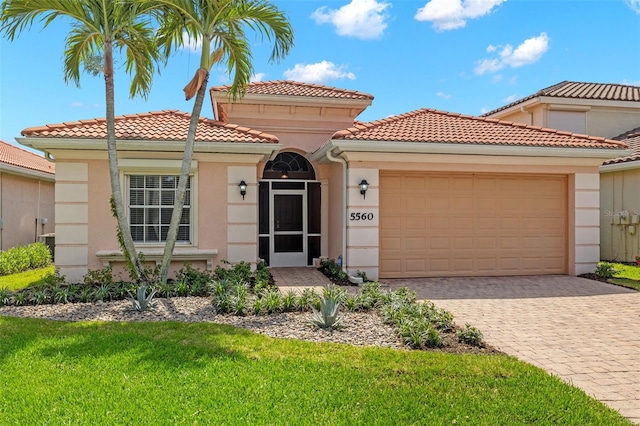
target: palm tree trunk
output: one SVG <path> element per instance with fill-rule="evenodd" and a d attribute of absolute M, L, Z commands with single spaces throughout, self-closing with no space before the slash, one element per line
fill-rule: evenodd
<path fill-rule="evenodd" d="M 180 220 L 182 214 L 187 185 L 194 149 L 197 127 L 206 92 L 209 74 L 208 70 L 205 69 L 204 78 L 197 93 L 190 120 L 187 138 L 185 144 L 183 159 L 175 199 L 170 225 L 165 244 L 159 279 L 162 284 L 166 283 L 168 276 L 168 272 L 176 241 Z"/>
<path fill-rule="evenodd" d="M 116 208 L 117 223 L 122 235 L 125 248 L 132 264 L 133 264 L 138 275 L 137 279 L 144 284 L 148 284 L 148 279 L 138 257 L 128 224 L 126 220 L 118 166 L 115 124 L 114 78 L 112 41 L 109 39 L 105 39 L 104 48 L 104 72 L 106 95 L 106 111 L 107 145 L 112 194 Z"/>

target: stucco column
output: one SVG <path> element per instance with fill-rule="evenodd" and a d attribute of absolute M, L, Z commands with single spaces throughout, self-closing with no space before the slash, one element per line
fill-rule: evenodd
<path fill-rule="evenodd" d="M 599 186 L 600 178 L 599 173 L 575 173 L 573 183 L 575 212 L 574 227 L 574 258 L 573 271 L 569 270 L 572 275 L 579 275 L 585 273 L 595 272 L 594 271 L 600 258 L 600 235 Z"/>
<path fill-rule="evenodd" d="M 56 236 L 55 259 L 55 265 L 66 278 L 68 282 L 81 282 L 88 271 L 88 203 L 89 199 L 88 190 L 88 163 L 73 163 L 57 162 L 55 180 L 55 232 Z"/>
<path fill-rule="evenodd" d="M 369 279 L 378 279 L 379 275 L 379 169 L 372 169 L 348 168 L 347 225 L 347 267 L 350 274 L 355 275 L 357 271 L 365 272 Z M 359 183 L 364 179 L 370 184 L 364 196 L 360 193 Z"/>
<path fill-rule="evenodd" d="M 258 258 L 257 215 L 258 188 L 257 183 L 257 166 L 229 166 L 227 171 L 227 253 L 226 260 L 232 263 L 238 263 L 242 261 L 249 262 L 254 266 Z M 243 179 L 247 185 L 247 192 L 243 199 L 240 191 L 239 184 Z"/>

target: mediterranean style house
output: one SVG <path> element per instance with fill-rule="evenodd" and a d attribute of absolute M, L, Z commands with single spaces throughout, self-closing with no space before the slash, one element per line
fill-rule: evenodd
<path fill-rule="evenodd" d="M 609 138 L 625 142 L 632 150 L 630 154 L 604 162 L 600 169 L 600 247 L 601 259 L 628 262 L 633 262 L 640 253 L 640 87 L 628 85 L 574 82 L 564 81 L 484 115 L 488 117 L 519 122 Z"/>
<path fill-rule="evenodd" d="M 30 244 L 38 240 L 41 235 L 53 232 L 54 228 L 54 181 L 55 165 L 42 157 L 2 141 L 0 141 L 0 252 L 16 246 Z"/>
<path fill-rule="evenodd" d="M 599 167 L 603 162 L 629 153 L 624 142 L 485 117 L 474 117 L 426 108 L 368 123 L 356 121 L 357 116 L 373 102 L 373 96 L 356 91 L 290 81 L 252 82 L 242 100 L 231 102 L 226 85 L 210 88 L 214 119 L 200 118 L 188 191 L 172 270 L 186 262 L 211 269 L 223 261 L 256 263 L 260 258 L 272 266 L 310 266 L 321 258 L 340 258 L 348 273 L 365 272 L 369 278 L 490 275 L 577 274 L 593 271 L 599 259 Z M 119 269 L 123 261 L 115 235 L 116 223 L 109 210 L 109 192 L 105 119 L 92 119 L 25 129 L 18 142 L 44 152 L 56 161 L 56 264 L 69 280 L 79 280 L 88 271 L 110 264 Z M 147 260 L 158 260 L 161 254 L 170 215 L 190 115 L 172 110 L 120 116 L 116 120 L 120 173 L 132 235 Z"/>

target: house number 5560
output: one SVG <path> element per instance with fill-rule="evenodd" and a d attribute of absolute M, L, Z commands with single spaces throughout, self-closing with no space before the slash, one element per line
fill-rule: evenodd
<path fill-rule="evenodd" d="M 369 221 L 373 220 L 375 214 L 371 213 L 367 213 L 353 212 L 351 213 L 350 214 L 350 220 L 353 221 Z"/>

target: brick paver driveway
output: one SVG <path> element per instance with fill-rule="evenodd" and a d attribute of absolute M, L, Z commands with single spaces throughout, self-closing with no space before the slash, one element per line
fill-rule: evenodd
<path fill-rule="evenodd" d="M 502 351 L 541 368 L 560 377 L 613 408 L 636 423 L 640 423 L 640 292 L 576 277 L 564 276 L 539 276 L 533 277 L 399 279 L 382 281 L 392 288 L 407 286 L 417 293 L 419 299 L 428 299 L 453 313 L 458 326 L 468 322 L 480 329 L 484 334 L 486 342 Z"/>

